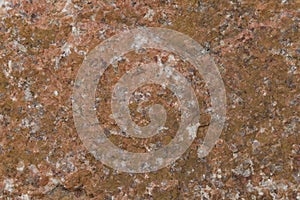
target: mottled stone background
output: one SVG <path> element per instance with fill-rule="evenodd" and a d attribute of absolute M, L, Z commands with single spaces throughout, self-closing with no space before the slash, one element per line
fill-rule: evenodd
<path fill-rule="evenodd" d="M 0 199 L 200 199 L 300 199 L 300 140 L 299 136 L 300 74 L 299 64 L 300 52 L 300 2 L 295 0 L 271 0 L 267 1 L 245 0 L 222 1 L 212 0 L 151 0 L 143 1 L 48 0 L 0 0 L 0 192 Z M 72 116 L 72 90 L 77 72 L 85 56 L 102 41 L 124 30 L 136 28 L 142 26 L 163 27 L 179 31 L 191 37 L 204 47 L 216 61 L 225 85 L 227 97 L 227 121 L 221 136 L 213 151 L 204 159 L 198 159 L 197 149 L 209 124 L 209 99 L 200 75 L 189 69 L 189 64 L 178 59 L 177 66 L 194 84 L 203 113 L 202 120 L 208 124 L 199 128 L 197 138 L 185 154 L 172 165 L 156 172 L 144 174 L 131 174 L 118 172 L 100 163 L 85 149 L 76 132 Z M 164 62 L 170 58 L 170 53 L 151 50 L 143 52 L 134 52 L 125 56 L 109 68 L 104 76 L 100 81 L 97 99 L 99 121 L 105 126 L 108 137 L 118 146 L 132 151 L 143 152 L 157 148 L 171 140 L 177 125 L 178 111 L 176 104 L 164 102 L 173 98 L 170 91 L 164 91 L 162 96 L 156 92 L 162 90 L 158 85 L 142 87 L 133 98 L 131 107 L 133 120 L 139 124 L 147 123 L 147 114 L 141 115 L 136 111 L 137 105 L 145 92 L 153 94 L 149 101 L 164 103 L 167 108 L 169 132 L 153 140 L 141 141 L 123 136 L 109 116 L 111 112 L 109 105 L 111 88 L 125 71 L 133 66 L 132 62 L 143 64 L 151 61 Z"/>

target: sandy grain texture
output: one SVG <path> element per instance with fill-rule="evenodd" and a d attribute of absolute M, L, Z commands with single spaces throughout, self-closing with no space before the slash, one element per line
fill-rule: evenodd
<path fill-rule="evenodd" d="M 247 0 L 234 1 L 198 0 L 161 0 L 137 1 L 53 0 L 1 0 L 0 13 L 0 199 L 7 199 L 181 199 L 300 199 L 300 117 L 299 113 L 300 101 L 300 35 L 299 30 L 300 18 L 300 4 L 295 0 L 270 0 L 265 1 Z M 141 26 L 163 27 L 179 31 L 191 37 L 204 47 L 215 60 L 225 84 L 227 99 L 227 117 L 225 126 L 221 136 L 212 152 L 202 160 L 197 157 L 197 149 L 206 132 L 210 117 L 208 112 L 210 99 L 200 74 L 196 72 L 192 66 L 169 52 L 150 50 L 126 54 L 106 71 L 99 83 L 97 93 L 98 119 L 107 130 L 107 135 L 116 146 L 135 152 L 144 152 L 167 144 L 172 138 L 178 125 L 179 110 L 176 106 L 176 99 L 169 90 L 165 90 L 157 85 L 148 85 L 136 91 L 129 106 L 134 121 L 140 125 L 149 123 L 147 114 L 142 115 L 137 110 L 137 104 L 145 98 L 149 100 L 141 106 L 154 103 L 163 104 L 167 109 L 168 118 L 166 124 L 167 130 L 151 139 L 137 139 L 124 137 L 110 116 L 111 112 L 110 105 L 112 87 L 126 71 L 137 65 L 149 62 L 166 62 L 170 57 L 174 59 L 177 68 L 191 83 L 197 95 L 201 109 L 203 126 L 199 127 L 197 138 L 184 155 L 172 165 L 156 172 L 144 174 L 131 174 L 118 172 L 100 163 L 85 149 L 76 132 L 72 117 L 72 91 L 77 72 L 85 56 L 98 44 L 108 38 L 127 29 L 132 29 Z"/>

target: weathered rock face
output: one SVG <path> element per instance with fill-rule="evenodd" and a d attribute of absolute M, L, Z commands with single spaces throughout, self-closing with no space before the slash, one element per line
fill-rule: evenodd
<path fill-rule="evenodd" d="M 300 90 L 299 59 L 300 55 L 299 32 L 299 4 L 295 1 L 196 1 L 185 0 L 151 1 L 81 1 L 77 0 L 7 1 L 0 1 L 0 177 L 0 199 L 224 199 L 300 199 L 300 155 L 299 120 Z M 219 140 L 209 155 L 204 158 L 199 158 L 199 148 L 210 123 L 211 102 L 210 95 L 202 76 L 191 64 L 174 53 L 152 49 L 143 49 L 137 52 L 130 52 L 117 58 L 100 79 L 96 95 L 97 118 L 104 128 L 104 132 L 113 144 L 128 151 L 144 153 L 161 148 L 173 139 L 180 124 L 180 104 L 172 91 L 160 85 L 150 84 L 137 89 L 132 95 L 129 104 L 132 120 L 141 127 L 150 123 L 147 106 L 159 103 L 165 107 L 167 119 L 165 125 L 159 134 L 147 139 L 128 137 L 116 124 L 111 115 L 111 96 L 114 86 L 126 72 L 135 67 L 154 62 L 159 65 L 170 64 L 184 76 L 190 83 L 198 100 L 201 113 L 200 122 L 196 139 L 184 155 L 171 165 L 155 172 L 140 174 L 132 174 L 119 172 L 102 164 L 85 148 L 77 133 L 73 120 L 72 107 L 72 93 L 77 73 L 84 59 L 93 48 L 108 38 L 118 33 L 141 26 L 169 28 L 186 34 L 201 44 L 215 61 L 222 77 L 225 86 L 227 99 L 227 115 L 226 122 Z"/>

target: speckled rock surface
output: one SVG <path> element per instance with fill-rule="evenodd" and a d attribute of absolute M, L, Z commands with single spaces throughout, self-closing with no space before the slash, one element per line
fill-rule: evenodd
<path fill-rule="evenodd" d="M 46 0 L 9 1 L 1 0 L 0 19 L 0 199 L 205 199 L 300 199 L 300 114 L 300 58 L 300 4 L 295 0 L 244 1 L 169 0 L 145 1 Z M 169 28 L 186 34 L 203 46 L 215 60 L 225 84 L 227 99 L 227 118 L 222 134 L 215 147 L 205 159 L 198 158 L 197 150 L 209 123 L 209 98 L 200 74 L 196 73 L 191 66 L 168 52 L 152 50 L 130 53 L 109 68 L 99 83 L 96 100 L 98 118 L 105 128 L 108 136 L 113 143 L 121 148 L 136 152 L 146 152 L 166 144 L 171 140 L 178 123 L 179 112 L 171 92 L 156 85 L 145 86 L 136 91 L 129 106 L 132 111 L 132 118 L 138 124 L 149 123 L 147 115 L 142 115 L 137 112 L 137 104 L 144 99 L 146 93 L 152 94 L 147 103 L 162 103 L 167 107 L 168 115 L 166 134 L 147 140 L 142 140 L 125 137 L 109 117 L 111 113 L 110 104 L 112 87 L 122 75 L 134 65 L 150 62 L 165 62 L 171 58 L 176 62 L 176 68 L 191 81 L 196 92 L 203 115 L 201 119 L 204 126 L 199 127 L 196 140 L 181 158 L 171 165 L 158 171 L 144 174 L 132 174 L 119 172 L 104 165 L 98 161 L 86 150 L 76 132 L 72 115 L 72 91 L 76 75 L 85 56 L 97 45 L 106 39 L 125 30 L 143 26 L 149 26 Z"/>

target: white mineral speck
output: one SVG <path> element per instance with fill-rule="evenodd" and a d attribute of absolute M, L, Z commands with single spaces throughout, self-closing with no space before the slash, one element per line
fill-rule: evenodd
<path fill-rule="evenodd" d="M 35 174 L 39 174 L 39 171 L 35 165 L 31 164 L 28 168 Z"/>
<path fill-rule="evenodd" d="M 4 190 L 10 192 L 11 193 L 12 192 L 14 187 L 14 183 L 13 179 L 5 179 L 4 182 L 4 186 L 5 184 L 4 189 Z"/>
<path fill-rule="evenodd" d="M 196 137 L 198 128 L 200 124 L 198 123 L 192 126 L 187 127 L 188 133 L 189 131 L 189 135 L 191 138 L 195 138 Z"/>
<path fill-rule="evenodd" d="M 63 57 L 66 57 L 70 55 L 71 53 L 72 44 L 65 43 L 62 48 L 63 54 L 62 53 Z"/>
<path fill-rule="evenodd" d="M 25 200 L 30 200 L 29 196 L 26 194 L 22 194 L 20 197 L 20 199 Z"/>
<path fill-rule="evenodd" d="M 25 96 L 24 99 L 25 97 L 25 101 L 32 101 L 32 95 L 30 89 L 27 87 L 24 92 Z"/>
<path fill-rule="evenodd" d="M 155 13 L 154 12 L 152 9 L 148 9 L 148 11 L 144 17 L 144 19 L 146 19 L 150 21 L 153 21 L 153 17 Z"/>
<path fill-rule="evenodd" d="M 17 166 L 17 171 L 22 172 L 23 171 L 25 166 L 23 161 L 20 161 Z"/>

